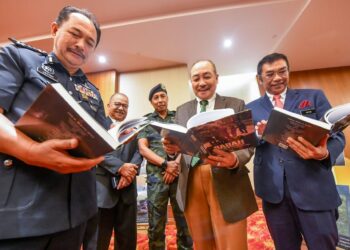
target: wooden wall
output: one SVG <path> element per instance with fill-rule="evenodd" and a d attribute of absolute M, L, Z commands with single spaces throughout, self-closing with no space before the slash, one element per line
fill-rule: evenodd
<path fill-rule="evenodd" d="M 340 68 L 334 68 L 311 70 L 305 71 L 291 72 L 290 77 L 290 82 L 289 86 L 292 88 L 317 88 L 323 90 L 325 94 L 330 102 L 332 106 L 334 106 L 350 102 L 350 67 L 342 67 Z M 350 128 L 348 127 L 344 132 L 347 140 L 347 144 L 345 150 L 345 156 L 350 159 Z"/>
<path fill-rule="evenodd" d="M 118 77 L 117 79 L 118 73 L 114 70 L 109 70 L 111 71 L 106 71 L 94 73 L 87 73 L 87 76 L 90 81 L 98 88 L 101 94 L 102 99 L 104 103 L 105 109 L 106 110 L 109 99 L 111 95 L 118 91 Z"/>

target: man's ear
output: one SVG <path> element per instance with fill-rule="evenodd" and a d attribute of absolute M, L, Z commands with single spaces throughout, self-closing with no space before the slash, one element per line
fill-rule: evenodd
<path fill-rule="evenodd" d="M 256 80 L 259 85 L 262 85 L 263 83 L 260 75 L 257 74 L 256 76 Z"/>
<path fill-rule="evenodd" d="M 54 21 L 51 25 L 51 36 L 54 37 L 55 37 L 59 27 L 57 23 L 55 22 Z"/>

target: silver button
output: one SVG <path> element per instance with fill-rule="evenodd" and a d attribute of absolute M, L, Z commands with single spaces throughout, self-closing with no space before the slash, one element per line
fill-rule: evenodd
<path fill-rule="evenodd" d="M 72 91 L 68 91 L 69 94 L 72 95 L 73 95 Z"/>
<path fill-rule="evenodd" d="M 5 167 L 12 167 L 13 163 L 14 162 L 10 159 L 5 159 L 7 160 L 3 160 L 5 161 L 3 162 Z"/>

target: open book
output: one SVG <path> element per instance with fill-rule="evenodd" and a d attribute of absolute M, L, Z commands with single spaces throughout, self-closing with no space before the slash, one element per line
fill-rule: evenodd
<path fill-rule="evenodd" d="M 149 124 L 161 131 L 161 135 L 176 143 L 180 147 L 182 152 L 191 155 L 199 153 L 204 156 L 211 154 L 213 149 L 220 149 L 230 152 L 254 146 L 257 144 L 257 139 L 254 128 L 251 111 L 247 110 L 234 114 L 233 109 L 220 109 L 216 110 L 200 113 L 190 118 L 186 128 L 177 124 L 168 124 L 152 121 Z"/>
<path fill-rule="evenodd" d="M 138 134 L 137 133 L 147 126 L 149 123 L 149 121 L 147 117 L 140 117 L 142 118 L 137 118 L 133 119 L 120 123 L 116 126 L 115 126 L 108 130 L 108 133 L 119 143 L 124 143 L 128 141 Z"/>
<path fill-rule="evenodd" d="M 37 141 L 42 141 L 50 139 L 65 139 L 76 138 L 80 141 L 77 148 L 70 151 L 71 155 L 93 158 L 103 155 L 115 149 L 121 144 L 125 142 L 124 140 L 116 140 L 93 118 L 78 103 L 67 91 L 60 83 L 54 83 L 46 86 L 33 103 L 20 119 L 16 122 L 15 127 L 30 137 Z"/>
<path fill-rule="evenodd" d="M 342 131 L 343 130 L 348 126 L 350 125 L 350 102 L 346 104 L 340 105 L 333 108 L 332 108 L 325 113 L 324 117 L 324 121 L 329 124 L 332 124 L 332 132 Z"/>
<path fill-rule="evenodd" d="M 322 121 L 314 119 L 295 113 L 276 107 L 272 110 L 262 137 L 262 139 L 272 144 L 274 144 L 286 149 L 289 147 L 286 141 L 289 136 L 295 139 L 300 136 L 307 140 L 311 143 L 316 146 L 327 133 L 334 133 L 345 129 L 350 123 L 350 105 L 343 105 L 344 107 L 339 106 L 329 110 L 325 115 Z"/>

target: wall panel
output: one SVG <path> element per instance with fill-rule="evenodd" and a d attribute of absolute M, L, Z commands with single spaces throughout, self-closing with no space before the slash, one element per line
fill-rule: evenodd
<path fill-rule="evenodd" d="M 306 71 L 292 72 L 290 75 L 290 87 L 295 88 L 315 88 L 322 89 L 330 102 L 332 106 L 334 106 L 350 102 L 350 67 L 342 67 L 340 68 L 334 68 L 311 70 Z M 344 132 L 346 136 L 347 142 L 345 152 L 345 156 L 350 159 L 350 128 L 348 127 Z"/>
<path fill-rule="evenodd" d="M 118 91 L 118 87 L 117 72 L 114 70 L 109 70 L 111 71 L 107 71 L 92 73 L 88 73 L 87 76 L 90 81 L 98 88 L 101 94 L 102 99 L 104 103 L 105 109 L 106 111 L 107 105 L 107 104 L 111 95 L 117 91 Z"/>

